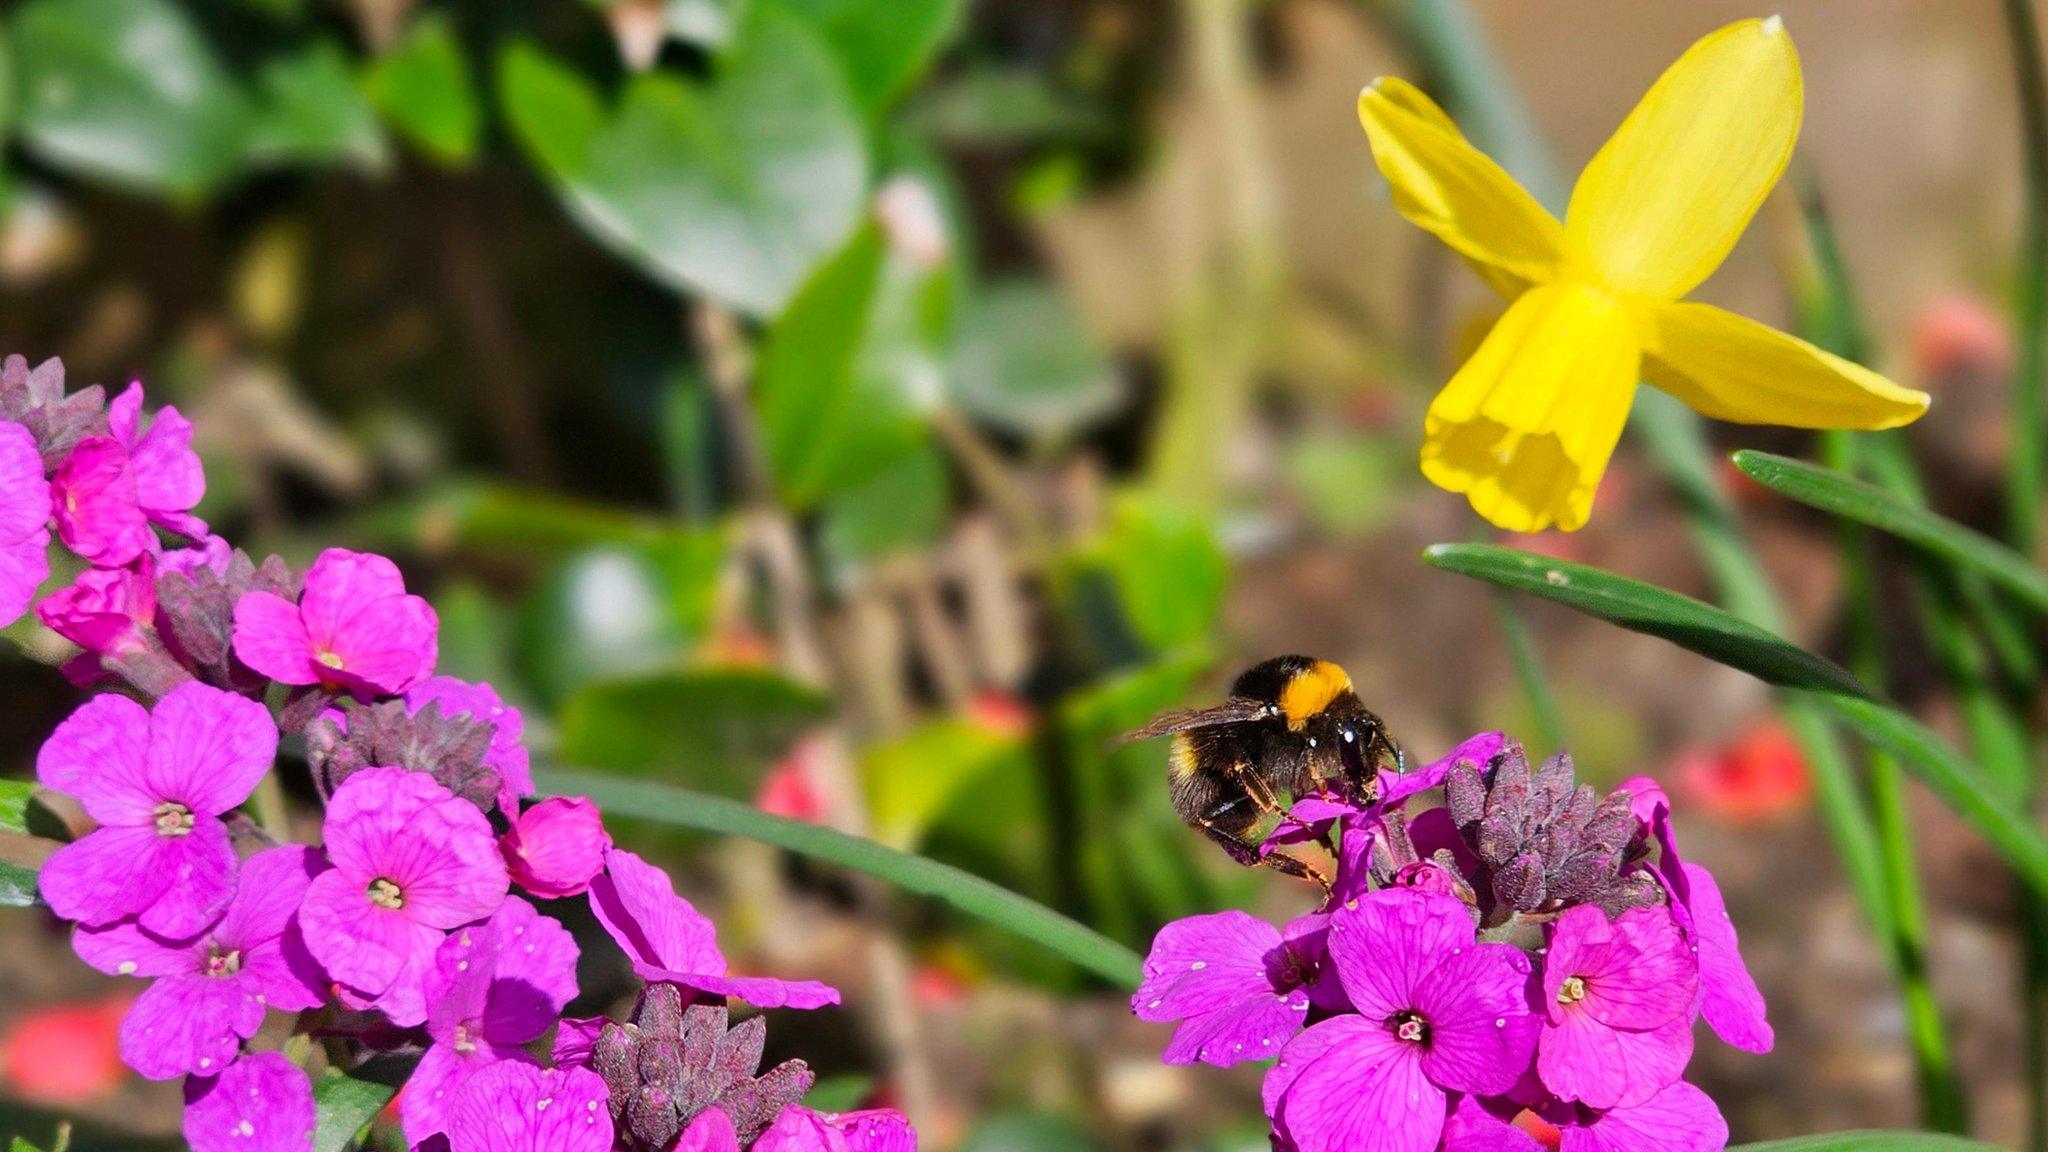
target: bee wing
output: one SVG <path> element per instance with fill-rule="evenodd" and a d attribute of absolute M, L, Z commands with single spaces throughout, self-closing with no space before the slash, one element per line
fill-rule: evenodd
<path fill-rule="evenodd" d="M 1260 720 L 1267 717 L 1269 705 L 1259 700 L 1243 697 L 1232 697 L 1217 706 L 1171 710 L 1159 715 L 1142 728 L 1124 735 L 1121 741 L 1126 743 L 1168 735 L 1192 729 Z"/>

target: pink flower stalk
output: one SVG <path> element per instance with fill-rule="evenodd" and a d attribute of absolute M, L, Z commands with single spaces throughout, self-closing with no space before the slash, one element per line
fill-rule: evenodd
<path fill-rule="evenodd" d="M 524 723 L 521 711 L 505 703 L 489 683 L 472 684 L 450 676 L 431 676 L 408 689 L 403 696 L 409 713 L 416 714 L 431 703 L 438 703 L 443 716 L 465 715 L 493 726 L 491 745 L 482 763 L 496 772 L 500 781 L 499 805 L 509 818 L 518 812 L 518 801 L 534 792 L 529 755 L 523 743 Z"/>
<path fill-rule="evenodd" d="M 590 905 L 593 913 L 631 960 L 637 975 L 651 983 L 672 984 L 718 997 L 735 997 L 758 1007 L 810 1009 L 839 1003 L 839 992 L 817 981 L 787 981 L 763 977 L 736 977 L 729 974 L 729 966 L 717 946 L 714 925 L 676 892 L 668 876 L 632 853 L 614 847 L 606 853 L 606 871 L 590 884 Z"/>
<path fill-rule="evenodd" d="M 191 447 L 193 426 L 174 406 L 163 406 L 144 430 L 142 413 L 143 389 L 139 382 L 134 382 L 107 405 L 107 416 L 111 433 L 128 455 L 135 488 L 135 502 L 147 520 L 187 538 L 198 539 L 206 535 L 206 524 L 190 513 L 204 496 L 206 487 L 202 463 Z"/>
<path fill-rule="evenodd" d="M 249 668 L 279 683 L 298 686 L 315 685 L 367 696 L 400 694 L 430 675 L 437 658 L 437 617 L 424 598 L 406 593 L 402 575 L 389 559 L 372 554 L 330 549 L 323 552 L 307 573 L 304 590 L 297 605 L 273 592 L 251 592 L 235 603 L 233 651 Z"/>
<path fill-rule="evenodd" d="M 475 806 L 460 799 L 426 775 L 397 768 L 369 768 L 350 777 L 330 798 L 324 822 L 325 847 L 334 867 L 314 880 L 298 915 L 308 948 L 357 1006 L 375 1006 L 402 1028 L 427 1021 L 426 980 L 446 932 L 494 914 L 505 899 L 508 879 L 487 819 Z"/>
<path fill-rule="evenodd" d="M 509 809 L 511 828 L 499 843 L 512 881 L 530 894 L 549 900 L 583 894 L 603 868 L 612 843 L 596 805 L 586 797 L 549 797 L 522 812 Z"/>
<path fill-rule="evenodd" d="M 448 1128 L 449 1152 L 611 1152 L 614 1134 L 604 1081 L 586 1068 L 544 1069 L 523 1062 L 502 1060 L 470 1077 L 450 1102 Z"/>
<path fill-rule="evenodd" d="M 122 1057 L 138 1072 L 151 1079 L 216 1074 L 237 1058 L 242 1043 L 256 1035 L 268 1007 L 290 1012 L 316 1008 L 325 1002 L 326 980 L 299 938 L 293 919 L 313 877 L 326 867 L 312 848 L 288 844 L 256 853 L 243 866 L 235 899 L 221 919 L 191 941 L 173 942 L 151 935 L 130 919 L 100 928 L 79 928 L 74 937 L 74 950 L 91 966 L 106 973 L 157 978 L 129 1010 L 120 1035 Z"/>
<path fill-rule="evenodd" d="M 579 951 L 568 931 L 521 899 L 509 898 L 487 922 L 454 931 L 441 943 L 426 981 L 427 1031 L 433 1041 L 409 1078 L 398 1103 L 407 1142 L 415 1146 L 446 1128 L 448 1103 L 467 1080 L 478 1071 L 504 1060 L 531 1061 L 522 1047 L 545 1034 L 577 992 L 575 972 Z"/>
<path fill-rule="evenodd" d="M 1265 1103 L 1286 1148 L 1302 1152 L 1433 1152 L 1444 1128 L 1452 1093 L 1498 1094 L 1512 1088 L 1528 1068 L 1542 1021 L 1530 1011 L 1527 989 L 1532 968 L 1526 956 L 1508 945 L 1478 942 L 1471 912 L 1456 899 L 1416 890 L 1384 890 L 1369 895 L 1331 917 L 1329 957 L 1356 1012 L 1318 1023 L 1289 1043 L 1265 1083 Z"/>
<path fill-rule="evenodd" d="M 0 421 L 0 628 L 13 623 L 27 611 L 37 589 L 48 576 L 47 550 L 50 537 L 46 527 L 51 515 L 51 493 L 35 438 L 27 428 L 9 421 Z"/>
<path fill-rule="evenodd" d="M 142 629 L 152 624 L 157 610 L 153 559 L 145 552 L 132 568 L 92 568 L 81 572 L 72 584 L 47 596 L 35 607 L 42 624 L 94 655 L 107 655 L 139 643 Z"/>
<path fill-rule="evenodd" d="M 1163 927 L 1144 964 L 1144 978 L 1132 1001 L 1133 1013 L 1147 1022 L 1180 1022 L 1162 1058 L 1169 1064 L 1205 1062 L 1219 1067 L 1273 1057 L 1305 1024 L 1311 1000 L 1303 987 L 1313 981 L 1322 949 L 1319 940 L 1313 950 L 1267 923 L 1239 910 L 1182 919 Z"/>
<path fill-rule="evenodd" d="M 227 909 L 235 891 L 236 858 L 221 817 L 245 801 L 275 758 L 278 733 L 269 713 L 260 703 L 197 683 L 187 683 L 167 694 L 152 712 L 124 697 L 102 694 L 91 699 L 60 725 L 38 755 L 38 778 L 45 786 L 74 796 L 102 827 L 57 851 L 40 874 L 41 893 L 59 917 L 96 927 L 134 916 L 142 929 L 170 939 L 186 939 L 204 930 Z"/>
<path fill-rule="evenodd" d="M 1538 1072 L 1545 1087 L 1560 1099 L 1603 1108 L 1640 1104 L 1680 1078 L 1692 1053 L 1691 1010 L 1699 988 L 1698 967 L 1666 908 L 1635 908 L 1611 923 L 1598 907 L 1582 905 L 1567 910 L 1553 923 L 1543 966 L 1543 1002 L 1547 1017 L 1538 1052 Z"/>
<path fill-rule="evenodd" d="M 1669 896 L 1671 915 L 1697 952 L 1700 981 L 1700 1013 L 1723 1042 L 1756 1054 L 1771 1051 L 1775 1034 L 1767 1020 L 1764 998 L 1740 953 L 1737 933 L 1715 880 L 1704 867 L 1684 861 L 1678 852 L 1668 799 L 1659 785 L 1648 777 L 1634 777 L 1620 787 L 1630 794 L 1633 812 L 1643 827 L 1660 845 L 1655 874 Z"/>
<path fill-rule="evenodd" d="M 214 1078 L 196 1078 L 186 1081 L 183 1134 L 191 1152 L 311 1152 L 316 1121 L 312 1087 L 305 1073 L 280 1054 L 264 1052 L 239 1061 Z"/>

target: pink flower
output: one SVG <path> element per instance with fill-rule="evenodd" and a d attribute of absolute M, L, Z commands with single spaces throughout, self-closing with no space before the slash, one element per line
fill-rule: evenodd
<path fill-rule="evenodd" d="M 636 973 L 651 983 L 668 983 L 720 997 L 734 997 L 762 1008 L 786 1007 L 808 1009 L 839 1003 L 839 992 L 819 982 L 731 976 L 725 959 L 717 947 L 712 923 L 675 892 L 667 875 L 628 851 L 612 848 L 606 854 L 606 871 L 590 884 L 590 905 L 593 913 L 631 960 Z"/>
<path fill-rule="evenodd" d="M 164 550 L 159 554 L 157 567 L 160 572 L 174 572 L 189 578 L 203 570 L 222 577 L 227 576 L 233 557 L 233 549 L 223 537 L 209 534 L 198 539 L 196 543 L 188 547 Z"/>
<path fill-rule="evenodd" d="M 316 1121 L 312 1089 L 305 1073 L 280 1054 L 263 1052 L 237 1062 L 215 1078 L 188 1080 L 185 1087 L 186 1108 L 182 1132 L 192 1152 L 311 1152 Z"/>
<path fill-rule="evenodd" d="M 92 436 L 80 442 L 57 469 L 50 482 L 58 537 L 67 547 L 97 567 L 120 567 L 131 563 L 154 543 L 147 515 L 138 502 L 137 483 L 128 451 L 112 436 Z"/>
<path fill-rule="evenodd" d="M 352 775 L 330 798 L 323 825 L 326 849 L 334 867 L 314 880 L 298 915 L 308 948 L 355 1004 L 377 1007 L 402 1028 L 426 1021 L 425 982 L 447 931 L 494 914 L 505 899 L 508 881 L 487 820 L 478 808 L 458 798 L 427 775 L 396 768 L 370 768 Z"/>
<path fill-rule="evenodd" d="M 449 1101 L 473 1074 L 502 1060 L 531 1061 L 522 1048 L 554 1026 L 562 1010 L 577 993 L 575 972 L 579 951 L 566 929 L 522 900 L 509 897 L 489 921 L 454 931 L 441 943 L 426 981 L 427 1031 L 433 1041 L 409 1079 L 398 1103 L 407 1142 L 415 1146 L 446 1127 Z"/>
<path fill-rule="evenodd" d="M 1728 1126 L 1711 1099 L 1699 1089 L 1680 1080 L 1640 1104 L 1599 1111 L 1548 1101 L 1529 1109 L 1508 1099 L 1461 1098 L 1446 1124 L 1442 1152 L 1620 1152 L 1719 1152 L 1727 1146 Z"/>
<path fill-rule="evenodd" d="M 550 797 L 519 813 L 515 807 L 506 811 L 512 816 L 510 830 L 499 842 L 512 881 L 536 896 L 553 900 L 586 892 L 592 879 L 602 870 L 612 843 L 602 824 L 598 807 L 587 798 Z"/>
<path fill-rule="evenodd" d="M 1659 785 L 1648 777 L 1636 777 L 1624 783 L 1620 789 L 1629 793 L 1635 817 L 1660 844 L 1655 873 L 1669 895 L 1671 915 L 1697 952 L 1700 984 L 1700 1013 L 1723 1042 L 1755 1054 L 1771 1051 L 1775 1035 L 1767 1020 L 1765 1002 L 1740 953 L 1736 931 L 1714 878 L 1704 867 L 1683 861 L 1677 848 L 1668 799 Z"/>
<path fill-rule="evenodd" d="M 201 461 L 191 448 L 193 425 L 172 406 L 162 407 L 144 431 L 142 427 L 143 388 L 139 382 L 134 382 L 108 404 L 107 415 L 112 436 L 127 452 L 134 481 L 135 502 L 148 520 L 178 534 L 196 540 L 206 535 L 206 524 L 189 513 L 204 496 L 206 485 Z"/>
<path fill-rule="evenodd" d="M 469 715 L 472 719 L 493 725 L 493 734 L 482 764 L 496 772 L 500 780 L 499 805 L 509 818 L 518 811 L 518 800 L 534 793 L 529 755 L 523 743 L 524 724 L 521 711 L 505 703 L 488 682 L 472 684 L 450 676 L 431 676 L 408 689 L 404 696 L 408 714 L 416 714 L 431 703 L 438 703 L 443 716 Z"/>
<path fill-rule="evenodd" d="M 111 694 L 94 697 L 60 725 L 38 755 L 38 777 L 45 786 L 73 795 L 102 827 L 57 851 L 40 874 L 41 893 L 59 916 L 94 927 L 135 916 L 143 929 L 170 939 L 190 938 L 208 927 L 228 906 L 235 892 L 236 857 L 220 817 L 245 801 L 274 759 L 278 735 L 269 713 L 260 703 L 195 682 L 174 689 L 149 712 L 132 700 Z"/>
<path fill-rule="evenodd" d="M 803 1107 L 788 1107 L 751 1147 L 752 1152 L 917 1152 L 917 1137 L 906 1117 L 892 1109 L 879 1109 L 835 1115 L 819 1113 Z M 681 1135 L 672 1152 L 741 1152 L 737 1136 L 726 1114 L 714 1107 L 698 1114 Z"/>
<path fill-rule="evenodd" d="M 1478 943 L 1470 911 L 1453 898 L 1410 889 L 1377 891 L 1334 913 L 1329 930 L 1329 957 L 1356 1012 L 1319 1023 L 1290 1042 L 1266 1080 L 1264 1097 L 1284 1147 L 1300 1152 L 1432 1152 L 1442 1134 L 1452 1093 L 1500 1094 L 1516 1084 L 1529 1065 L 1542 1020 L 1531 1013 L 1528 999 L 1531 965 L 1522 953 L 1506 944 Z"/>
<path fill-rule="evenodd" d="M 272 592 L 251 592 L 235 603 L 233 651 L 248 667 L 278 682 L 291 685 L 320 685 L 361 695 L 388 695 L 403 692 L 430 674 L 437 657 L 435 613 L 423 598 L 406 593 L 402 576 L 391 561 L 378 555 L 331 549 L 323 552 L 306 575 L 304 592 L 296 604 Z"/>
<path fill-rule="evenodd" d="M 544 1070 L 522 1061 L 501 1061 L 471 1076 L 453 1098 L 449 1106 L 448 1141 L 450 1152 L 609 1152 L 615 1135 L 604 1082 L 597 1074 L 582 1068 Z"/>
<path fill-rule="evenodd" d="M 1538 1072 L 1545 1087 L 1560 1099 L 1605 1108 L 1641 1103 L 1680 1078 L 1692 1052 L 1691 1009 L 1698 991 L 1698 967 L 1666 908 L 1633 908 L 1612 923 L 1598 906 L 1580 905 L 1567 910 L 1553 923 L 1543 967 L 1543 1002 L 1547 1017 L 1538 1052 Z"/>
<path fill-rule="evenodd" d="M 110 654 L 139 642 L 142 629 L 152 624 L 157 607 L 152 557 L 145 553 L 134 568 L 93 568 L 82 571 L 70 586 L 48 595 L 36 608 L 38 617 L 48 628 L 93 654 Z"/>
<path fill-rule="evenodd" d="M 306 951 L 293 922 L 301 899 L 324 864 L 313 849 L 289 844 L 257 853 L 244 864 L 235 900 L 218 922 L 192 940 L 174 943 L 154 936 L 130 921 L 76 931 L 74 947 L 87 964 L 106 973 L 157 978 L 128 1014 L 120 1035 L 122 1057 L 141 1074 L 152 1079 L 215 1074 L 236 1059 L 242 1042 L 256 1035 L 268 1007 L 294 1013 L 323 1004 L 326 980 Z"/>
<path fill-rule="evenodd" d="M 1132 1001 L 1133 1014 L 1149 1022 L 1181 1021 L 1162 1058 L 1169 1064 L 1204 1062 L 1219 1066 L 1273 1057 L 1305 1024 L 1310 1001 L 1303 987 L 1313 979 L 1321 948 L 1310 951 L 1269 924 L 1239 910 L 1181 919 L 1161 929 L 1144 964 L 1144 978 Z"/>
<path fill-rule="evenodd" d="M 47 551 L 49 536 L 46 526 L 51 514 L 51 490 L 44 476 L 42 460 L 33 433 L 19 424 L 0 420 L 0 628 L 13 623 L 27 610 L 36 590 L 48 575 Z"/>

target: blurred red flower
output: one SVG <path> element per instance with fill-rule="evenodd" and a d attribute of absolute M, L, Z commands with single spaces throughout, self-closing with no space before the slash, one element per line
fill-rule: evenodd
<path fill-rule="evenodd" d="M 117 1031 L 134 998 L 117 994 L 101 1000 L 45 1006 L 27 1011 L 0 1032 L 0 1081 L 12 1095 L 29 1102 L 60 1107 L 74 1106 L 100 1098 L 112 1091 L 128 1074 L 120 1059 Z"/>
<path fill-rule="evenodd" d="M 1755 823 L 1801 810 L 1810 801 L 1811 785 L 1802 753 L 1789 731 L 1776 721 L 1767 718 L 1717 749 L 1697 749 L 1681 755 L 1674 769 L 1678 783 L 1691 802 L 1710 815 L 1734 823 Z"/>

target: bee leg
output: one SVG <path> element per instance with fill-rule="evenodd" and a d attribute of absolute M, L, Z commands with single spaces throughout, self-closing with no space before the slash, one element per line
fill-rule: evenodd
<path fill-rule="evenodd" d="M 1245 788 L 1248 797 L 1263 813 L 1280 814 L 1282 810 L 1274 793 L 1266 780 L 1241 761 L 1232 767 L 1232 773 Z"/>
<path fill-rule="evenodd" d="M 1329 880 L 1318 870 L 1304 862 L 1280 852 L 1261 855 L 1259 846 L 1219 826 L 1207 819 L 1197 820 L 1196 827 L 1218 844 L 1239 864 L 1250 867 L 1264 866 L 1297 878 L 1313 880 L 1327 892 L 1332 888 Z"/>

